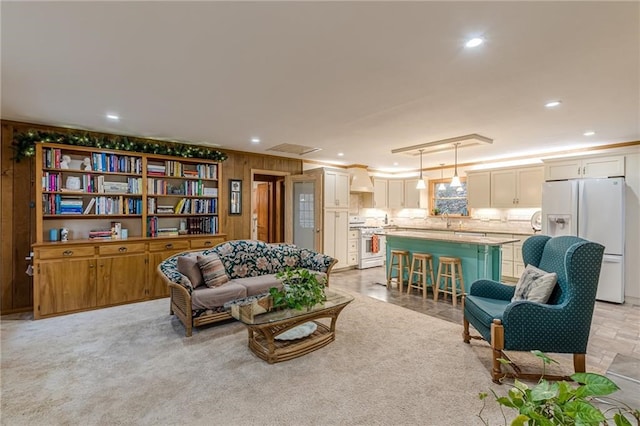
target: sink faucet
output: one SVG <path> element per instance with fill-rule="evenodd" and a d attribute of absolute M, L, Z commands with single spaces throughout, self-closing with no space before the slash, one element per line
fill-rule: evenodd
<path fill-rule="evenodd" d="M 448 212 L 444 212 L 441 217 L 443 219 L 441 220 L 446 220 L 446 227 L 448 230 L 451 226 L 451 221 Z"/>

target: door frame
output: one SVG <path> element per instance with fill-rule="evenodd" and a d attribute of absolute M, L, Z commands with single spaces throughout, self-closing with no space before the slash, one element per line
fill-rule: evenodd
<path fill-rule="evenodd" d="M 253 213 L 257 207 L 255 204 L 255 188 L 254 190 L 255 175 L 266 175 L 270 176 L 283 177 L 285 178 L 284 199 L 285 199 L 284 206 L 284 239 L 286 243 L 292 243 L 293 237 L 293 224 L 292 219 L 287 219 L 292 217 L 293 210 L 290 202 L 292 195 L 292 187 L 288 179 L 291 175 L 290 172 L 277 171 L 261 169 L 251 169 L 251 187 L 250 216 L 251 230 L 254 230 L 253 217 Z"/>

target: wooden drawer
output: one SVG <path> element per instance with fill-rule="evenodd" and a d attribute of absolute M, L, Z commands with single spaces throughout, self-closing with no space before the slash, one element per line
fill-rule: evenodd
<path fill-rule="evenodd" d="M 61 246 L 59 247 L 54 247 L 43 249 L 38 249 L 37 252 L 39 254 L 36 256 L 40 259 L 69 258 L 72 257 L 82 257 L 93 256 L 95 253 L 95 246 Z"/>
<path fill-rule="evenodd" d="M 350 253 L 348 256 L 348 265 L 357 265 L 358 261 L 357 254 Z"/>
<path fill-rule="evenodd" d="M 351 253 L 357 253 L 358 249 L 358 244 L 357 240 L 349 240 L 348 243 L 348 252 Z"/>
<path fill-rule="evenodd" d="M 191 240 L 190 245 L 191 249 L 204 249 L 213 247 L 225 241 L 220 237 L 211 237 L 206 239 L 197 239 Z"/>
<path fill-rule="evenodd" d="M 99 246 L 99 254 L 102 255 L 128 254 L 133 253 L 145 253 L 145 243 L 141 242 L 142 243 L 133 243 L 113 244 L 103 245 Z"/>
<path fill-rule="evenodd" d="M 350 230 L 348 234 L 348 239 L 358 239 L 359 237 L 359 232 L 356 230 Z"/>
<path fill-rule="evenodd" d="M 175 250 L 187 250 L 190 248 L 190 244 L 188 240 L 182 240 L 170 241 L 167 240 L 163 241 L 159 241 L 149 242 L 149 251 L 154 251 Z"/>

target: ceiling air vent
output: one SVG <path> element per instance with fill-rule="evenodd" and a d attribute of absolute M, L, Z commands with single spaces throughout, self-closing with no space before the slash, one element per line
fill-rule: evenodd
<path fill-rule="evenodd" d="M 320 148 L 316 148 L 310 147 L 294 144 L 288 144 L 284 143 L 286 144 L 281 144 L 267 149 L 267 151 L 274 151 L 291 154 L 296 154 L 300 156 L 319 151 L 322 149 Z"/>

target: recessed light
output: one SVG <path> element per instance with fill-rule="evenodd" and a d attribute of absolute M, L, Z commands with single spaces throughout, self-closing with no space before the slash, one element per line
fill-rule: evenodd
<path fill-rule="evenodd" d="M 393 165 L 393 166 L 397 166 L 400 164 L 398 162 L 394 162 Z"/>
<path fill-rule="evenodd" d="M 337 155 L 341 157 L 344 156 L 344 153 L 340 152 L 337 154 Z"/>
<path fill-rule="evenodd" d="M 258 138 L 251 138 L 251 142 L 254 143 L 260 143 L 260 139 Z"/>
<path fill-rule="evenodd" d="M 106 117 L 110 120 L 117 121 L 121 118 L 118 115 L 114 114 L 106 114 Z"/>
<path fill-rule="evenodd" d="M 561 101 L 557 100 L 553 101 L 550 101 L 545 104 L 545 107 L 550 108 L 556 107 L 560 105 L 561 103 Z"/>
<path fill-rule="evenodd" d="M 465 47 L 470 48 L 476 47 L 482 44 L 483 44 L 484 40 L 485 39 L 477 37 L 469 40 L 465 43 Z"/>
<path fill-rule="evenodd" d="M 591 136 L 595 135 L 595 132 L 593 131 L 587 131 L 582 134 L 585 136 Z"/>

